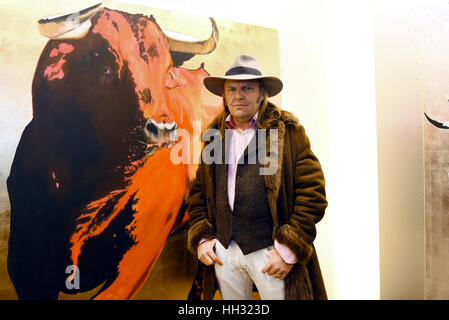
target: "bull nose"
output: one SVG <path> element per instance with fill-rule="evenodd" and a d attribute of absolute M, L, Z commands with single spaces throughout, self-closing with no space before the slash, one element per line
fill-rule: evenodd
<path fill-rule="evenodd" d="M 152 122 L 147 122 L 147 123 L 145 127 L 146 131 L 151 134 L 155 136 L 157 136 L 158 133 L 158 129 L 156 125 Z"/>
<path fill-rule="evenodd" d="M 145 126 L 145 130 L 155 135 L 159 135 L 168 132 L 172 131 L 177 130 L 177 125 L 176 121 L 169 122 L 163 121 L 156 121 L 155 119 L 149 118 L 151 119 L 148 119 Z"/>
<path fill-rule="evenodd" d="M 147 154 L 151 156 L 155 151 L 161 148 L 171 148 L 178 140 L 177 124 L 174 120 L 170 123 L 164 122 L 158 122 L 153 119 L 148 119 L 143 129 L 144 135 L 146 139 L 144 143 L 146 146 L 146 150 Z"/>

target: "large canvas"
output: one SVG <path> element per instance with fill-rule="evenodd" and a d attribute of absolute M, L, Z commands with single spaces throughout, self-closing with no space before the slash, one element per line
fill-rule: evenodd
<path fill-rule="evenodd" d="M 46 1 L 45 5 L 29 0 L 0 3 L 0 57 L 3 67 L 0 73 L 1 121 L 0 204 L 0 299 L 186 299 L 194 279 L 197 261 L 186 249 L 186 225 L 188 218 L 185 203 L 186 192 L 197 168 L 196 149 L 200 133 L 222 108 L 221 100 L 203 88 L 202 79 L 209 74 L 222 74 L 238 53 L 256 56 L 268 74 L 279 75 L 278 31 L 272 29 L 152 8 L 112 2 L 99 6 L 92 2 L 80 8 L 81 2 L 64 4 L 59 1 Z M 279 97 L 272 102 L 279 103 Z"/>

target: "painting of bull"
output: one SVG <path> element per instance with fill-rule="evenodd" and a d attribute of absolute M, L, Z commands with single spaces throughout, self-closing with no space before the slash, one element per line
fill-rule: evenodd
<path fill-rule="evenodd" d="M 184 197 L 194 169 L 190 163 L 174 163 L 170 159 L 171 148 L 179 142 L 178 129 L 192 133 L 195 120 L 207 125 L 219 111 L 221 103 L 210 104 L 211 99 L 202 87 L 202 79 L 208 74 L 202 65 L 192 71 L 182 67 L 183 62 L 196 55 L 212 52 L 218 44 L 218 30 L 213 19 L 211 37 L 203 41 L 185 42 L 168 37 L 159 26 L 154 17 L 109 9 L 98 5 L 79 12 L 79 25 L 64 30 L 66 16 L 40 20 L 41 32 L 50 38 L 42 52 L 36 67 L 32 87 L 33 117 L 23 132 L 14 157 L 7 183 L 11 207 L 11 217 L 7 265 L 9 276 L 19 299 L 57 299 L 61 292 L 71 294 L 99 288 L 91 299 L 132 299 L 146 280 L 159 256 L 170 233 L 185 220 Z M 72 38 L 75 27 L 85 28 Z"/>

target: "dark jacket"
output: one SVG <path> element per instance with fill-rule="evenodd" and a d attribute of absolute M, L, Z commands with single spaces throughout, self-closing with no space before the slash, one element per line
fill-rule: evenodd
<path fill-rule="evenodd" d="M 273 239 L 288 246 L 296 256 L 298 261 L 285 279 L 285 299 L 327 299 L 327 296 L 316 252 L 313 244 L 316 234 L 315 224 L 321 220 L 324 214 L 327 203 L 325 195 L 325 182 L 320 163 L 311 150 L 309 140 L 305 133 L 304 128 L 292 114 L 278 108 L 269 102 L 264 110 L 259 110 L 258 126 L 263 129 L 278 129 L 278 149 L 274 157 L 278 162 L 278 169 L 273 175 L 264 175 L 266 194 L 273 221 Z M 212 167 L 202 162 L 197 170 L 196 177 L 189 191 L 188 202 L 190 217 L 188 235 L 188 249 L 196 255 L 198 243 L 203 238 L 212 239 L 216 236 L 215 224 L 216 214 L 215 201 L 215 184 Z M 202 285 L 203 291 L 201 296 L 205 299 L 212 299 L 217 289 L 214 268 L 199 263 L 198 266 L 201 270 Z M 218 129 L 224 139 L 224 120 L 227 115 L 224 110 L 208 127 Z M 267 130 L 267 150 L 270 150 L 270 135 Z"/>

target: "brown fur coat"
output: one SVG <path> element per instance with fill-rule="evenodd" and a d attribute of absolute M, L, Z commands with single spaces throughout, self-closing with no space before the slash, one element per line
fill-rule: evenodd
<path fill-rule="evenodd" d="M 322 219 L 327 205 L 325 193 L 325 182 L 320 163 L 311 150 L 309 140 L 303 128 L 292 114 L 278 108 L 269 102 L 264 110 L 259 110 L 258 127 L 264 129 L 278 129 L 278 150 L 277 154 L 278 170 L 273 174 L 264 176 L 268 202 L 274 222 L 273 237 L 279 242 L 288 246 L 296 256 L 298 261 L 285 279 L 285 299 L 327 299 L 326 292 L 316 252 L 313 244 L 316 234 L 315 224 Z M 215 234 L 215 211 L 214 207 L 215 191 L 211 165 L 201 163 L 189 192 L 188 202 L 190 217 L 188 235 L 188 248 L 195 256 L 199 241 L 203 238 L 212 239 Z M 217 289 L 213 265 L 208 267 L 199 262 L 203 291 L 201 295 L 203 299 L 212 299 Z M 211 124 L 208 128 L 217 128 L 224 138 L 224 122 L 227 112 L 223 111 Z M 267 130 L 267 151 L 270 150 L 270 135 Z"/>

